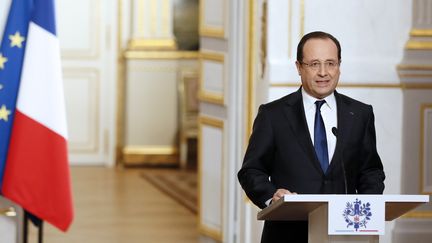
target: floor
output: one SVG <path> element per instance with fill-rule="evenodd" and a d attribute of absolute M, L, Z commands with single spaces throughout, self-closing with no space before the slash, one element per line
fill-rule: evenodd
<path fill-rule="evenodd" d="M 193 243 L 198 242 L 197 215 L 181 205 L 158 190 L 140 176 L 141 169 L 118 169 L 99 167 L 72 167 L 71 171 L 74 195 L 75 217 L 73 224 L 66 234 L 48 224 L 44 223 L 44 243 L 87 243 L 115 243 L 119 242 L 138 243 Z M 29 243 L 36 242 L 36 230 L 30 227 L 31 235 Z"/>

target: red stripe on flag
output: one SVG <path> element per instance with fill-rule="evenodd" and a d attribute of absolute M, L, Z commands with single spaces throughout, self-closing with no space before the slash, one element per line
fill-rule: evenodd
<path fill-rule="evenodd" d="M 47 221 L 65 232 L 72 222 L 73 216 L 72 198 L 70 180 L 70 175 L 67 154 L 67 144 L 65 138 L 20 112 L 16 110 L 5 171 L 3 185 L 3 194 L 18 204 L 31 213 L 40 218 Z"/>

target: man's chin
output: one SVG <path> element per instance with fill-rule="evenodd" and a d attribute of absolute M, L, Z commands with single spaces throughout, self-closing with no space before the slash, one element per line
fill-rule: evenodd
<path fill-rule="evenodd" d="M 315 92 L 317 98 L 321 99 L 326 97 L 332 93 L 333 91 L 332 89 L 326 88 L 324 89 L 320 89 L 316 91 L 318 92 Z"/>

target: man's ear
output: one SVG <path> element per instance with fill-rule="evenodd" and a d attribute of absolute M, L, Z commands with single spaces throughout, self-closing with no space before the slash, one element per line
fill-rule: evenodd
<path fill-rule="evenodd" d="M 300 68 L 302 68 L 300 66 L 302 65 L 297 61 L 295 62 L 296 66 L 299 76 L 301 76 Z"/>

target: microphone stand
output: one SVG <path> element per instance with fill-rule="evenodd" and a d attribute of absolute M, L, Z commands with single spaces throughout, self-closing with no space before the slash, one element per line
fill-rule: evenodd
<path fill-rule="evenodd" d="M 344 163 L 343 154 L 344 150 L 342 149 L 344 148 L 342 142 L 341 144 L 342 148 L 341 155 L 341 160 L 343 175 L 344 182 L 344 186 L 345 194 L 348 194 L 347 189 L 347 180 L 345 167 Z M 338 139 L 338 129 L 335 127 L 333 127 L 332 130 L 333 135 Z"/>

